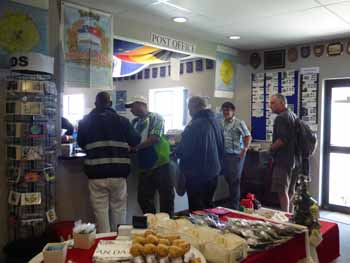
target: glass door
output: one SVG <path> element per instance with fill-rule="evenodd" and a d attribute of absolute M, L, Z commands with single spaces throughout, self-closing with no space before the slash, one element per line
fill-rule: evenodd
<path fill-rule="evenodd" d="M 324 207 L 333 210 L 350 213 L 350 128 L 350 79 L 340 79 L 338 80 L 326 80 L 325 85 L 326 90 L 325 95 L 324 122 L 325 120 L 324 133 L 324 147 L 323 200 Z"/>

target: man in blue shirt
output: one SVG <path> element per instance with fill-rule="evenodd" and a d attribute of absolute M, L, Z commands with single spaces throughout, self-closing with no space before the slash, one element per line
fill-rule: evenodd
<path fill-rule="evenodd" d="M 229 102 L 223 103 L 221 108 L 224 116 L 222 123 L 224 130 L 225 147 L 224 168 L 224 175 L 229 187 L 230 197 L 230 207 L 237 210 L 239 208 L 240 196 L 240 180 L 244 162 L 246 153 L 249 147 L 252 138 L 250 132 L 247 127 L 244 121 L 239 119 L 235 117 L 235 107 L 233 103 Z"/>
<path fill-rule="evenodd" d="M 180 160 L 180 167 L 185 176 L 187 193 L 190 211 L 199 210 L 211 207 L 214 193 L 216 189 L 218 176 L 222 168 L 224 149 L 224 140 L 222 127 L 215 118 L 214 112 L 206 108 L 206 104 L 203 98 L 199 97 L 192 97 L 189 101 L 188 106 L 192 121 L 188 124 L 183 133 L 181 141 L 176 150 L 176 155 Z"/>

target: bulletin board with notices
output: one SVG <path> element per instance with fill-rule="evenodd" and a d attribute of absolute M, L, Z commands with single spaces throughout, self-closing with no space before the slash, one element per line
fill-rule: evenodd
<path fill-rule="evenodd" d="M 294 70 L 289 71 L 260 73 L 252 74 L 251 85 L 252 90 L 251 105 L 251 117 L 252 135 L 254 140 L 268 141 L 272 141 L 273 124 L 275 116 L 271 111 L 269 104 L 271 96 L 277 93 L 280 93 L 286 96 L 288 103 L 288 108 L 297 114 L 298 114 L 298 86 L 299 72 Z"/>
<path fill-rule="evenodd" d="M 312 67 L 310 68 L 302 68 L 300 71 L 301 76 L 300 77 L 300 90 L 301 88 L 300 95 L 300 118 L 309 125 L 313 132 L 317 133 L 318 127 L 318 103 L 319 77 L 319 67 Z"/>

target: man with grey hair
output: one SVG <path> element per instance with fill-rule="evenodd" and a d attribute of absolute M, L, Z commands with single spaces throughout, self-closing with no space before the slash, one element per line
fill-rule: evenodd
<path fill-rule="evenodd" d="M 204 99 L 195 95 L 189 99 L 188 106 L 189 112 L 192 118 L 191 122 L 187 126 L 183 132 L 181 141 L 176 150 L 176 155 L 180 160 L 180 167 L 186 178 L 186 187 L 190 211 L 201 210 L 212 206 L 212 199 L 216 189 L 218 176 L 222 168 L 224 149 L 224 142 L 223 129 L 216 119 L 214 114 L 210 109 L 206 109 L 206 103 Z"/>
<path fill-rule="evenodd" d="M 294 113 L 288 110 L 286 97 L 280 94 L 274 94 L 270 100 L 270 107 L 273 113 L 278 114 L 274 121 L 273 128 L 273 138 L 271 147 L 271 151 L 274 161 L 272 176 L 272 182 L 271 191 L 279 193 L 278 194 L 281 210 L 289 212 L 290 206 L 290 200 L 293 198 L 296 181 L 296 174 L 293 174 L 292 171 L 295 165 L 295 152 L 296 136 L 295 121 L 297 117 Z"/>

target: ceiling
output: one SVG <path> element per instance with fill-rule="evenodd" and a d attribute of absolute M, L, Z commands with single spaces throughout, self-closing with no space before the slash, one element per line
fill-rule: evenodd
<path fill-rule="evenodd" d="M 167 30 L 188 34 L 196 38 L 230 46 L 242 50 L 250 50 L 272 48 L 321 41 L 329 39 L 346 38 L 350 36 L 350 1 L 332 0 L 99 0 L 72 0 L 86 6 L 93 7 L 113 13 L 121 17 L 126 17 L 150 25 L 161 26 Z M 177 16 L 184 16 L 188 18 L 188 22 L 181 24 L 172 22 L 171 18 Z M 238 35 L 242 38 L 238 40 L 229 40 L 228 35 Z"/>

